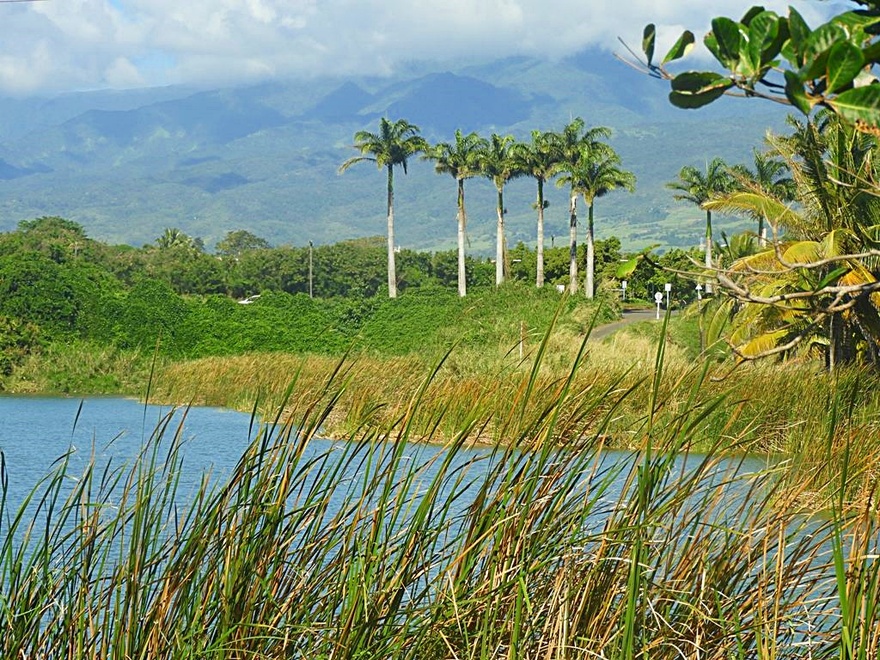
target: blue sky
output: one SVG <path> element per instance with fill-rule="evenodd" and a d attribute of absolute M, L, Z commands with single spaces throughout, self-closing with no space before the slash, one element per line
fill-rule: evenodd
<path fill-rule="evenodd" d="M 0 93 L 18 96 L 88 89 L 137 87 L 176 84 L 223 85 L 287 76 L 389 74 L 403 63 L 414 60 L 487 60 L 519 54 L 552 58 L 563 57 L 591 45 L 619 51 L 618 36 L 637 46 L 644 23 L 655 22 L 660 30 L 661 48 L 687 27 L 702 35 L 713 15 L 741 16 L 751 3 L 735 0 L 565 0 L 437 0 L 45 0 L 40 2 L 0 4 Z M 763 1 L 764 7 L 785 13 L 792 3 L 815 25 L 829 9 L 829 2 Z"/>

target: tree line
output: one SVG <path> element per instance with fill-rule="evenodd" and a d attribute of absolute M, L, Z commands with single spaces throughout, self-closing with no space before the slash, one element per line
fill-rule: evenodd
<path fill-rule="evenodd" d="M 388 296 L 397 296 L 397 283 L 394 232 L 394 170 L 399 167 L 406 173 L 409 160 L 416 155 L 433 162 L 438 173 L 451 175 L 456 185 L 458 268 L 457 286 L 460 297 L 467 293 L 465 242 L 467 219 L 465 196 L 465 180 L 480 176 L 490 179 L 497 190 L 496 216 L 495 285 L 500 285 L 509 273 L 504 221 L 505 214 L 504 187 L 510 180 L 521 177 L 532 177 L 537 183 L 536 201 L 537 221 L 535 282 L 539 289 L 545 282 L 544 247 L 544 185 L 556 177 L 558 186 L 568 186 L 570 190 L 569 291 L 576 294 L 578 286 L 577 231 L 577 199 L 581 196 L 588 208 L 584 293 L 589 299 L 595 296 L 595 247 L 594 208 L 595 200 L 616 189 L 634 190 L 636 176 L 621 168 L 621 158 L 605 140 L 611 137 L 611 129 L 604 127 L 588 128 L 582 118 L 575 118 L 560 132 L 533 130 L 529 142 L 517 142 L 513 136 L 493 134 L 488 138 L 456 130 L 454 141 L 431 144 L 421 137 L 419 127 L 404 119 L 392 120 L 382 117 L 376 133 L 361 130 L 354 134 L 354 147 L 360 154 L 341 163 L 340 173 L 358 163 L 371 161 L 386 172 L 387 238 L 387 268 Z"/>

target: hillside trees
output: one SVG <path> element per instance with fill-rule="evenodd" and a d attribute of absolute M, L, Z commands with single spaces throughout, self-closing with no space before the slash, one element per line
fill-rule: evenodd
<path fill-rule="evenodd" d="M 365 161 L 374 162 L 379 169 L 385 169 L 387 174 L 387 272 L 388 294 L 391 299 L 397 297 L 397 284 L 395 262 L 394 221 L 394 193 L 393 178 L 394 168 L 400 166 L 406 174 L 408 158 L 426 150 L 428 146 L 425 140 L 419 135 L 420 129 L 402 118 L 393 122 L 383 117 L 380 121 L 378 134 L 363 130 L 355 133 L 353 148 L 359 151 L 361 155 L 346 160 L 339 168 L 340 173 L 344 172 L 353 165 Z"/>

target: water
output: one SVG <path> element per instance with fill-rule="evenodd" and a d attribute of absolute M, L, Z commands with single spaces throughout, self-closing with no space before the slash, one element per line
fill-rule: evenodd
<path fill-rule="evenodd" d="M 88 464 L 94 454 L 96 464 L 132 462 L 142 449 L 159 423 L 171 416 L 169 428 L 174 431 L 183 423 L 182 434 L 186 444 L 186 463 L 195 475 L 211 468 L 216 474 L 229 473 L 249 442 L 250 415 L 217 408 L 192 408 L 186 411 L 168 406 L 145 405 L 135 400 L 109 397 L 97 398 L 0 397 L 0 449 L 5 457 L 11 500 L 18 499 L 50 471 L 54 462 L 67 452 L 71 452 L 71 472 L 76 475 Z"/>

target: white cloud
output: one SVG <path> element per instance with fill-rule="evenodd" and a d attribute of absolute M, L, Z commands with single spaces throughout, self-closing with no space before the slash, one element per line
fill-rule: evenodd
<path fill-rule="evenodd" d="M 591 44 L 617 50 L 617 36 L 638 46 L 644 23 L 656 22 L 660 36 L 659 52 L 687 26 L 702 35 L 714 15 L 740 16 L 750 3 L 737 0 L 629 0 L 558 0 L 550 7 L 545 0 L 187 0 L 66 0 L 25 4 L 0 4 L 0 91 L 24 95 L 35 91 L 134 86 L 148 84 L 233 82 L 282 75 L 341 74 L 384 74 L 403 61 L 463 58 L 488 59 L 520 54 L 560 58 Z M 813 25 L 830 9 L 828 3 L 795 3 Z M 771 0 L 764 3 L 767 8 L 787 12 L 787 0 Z"/>

